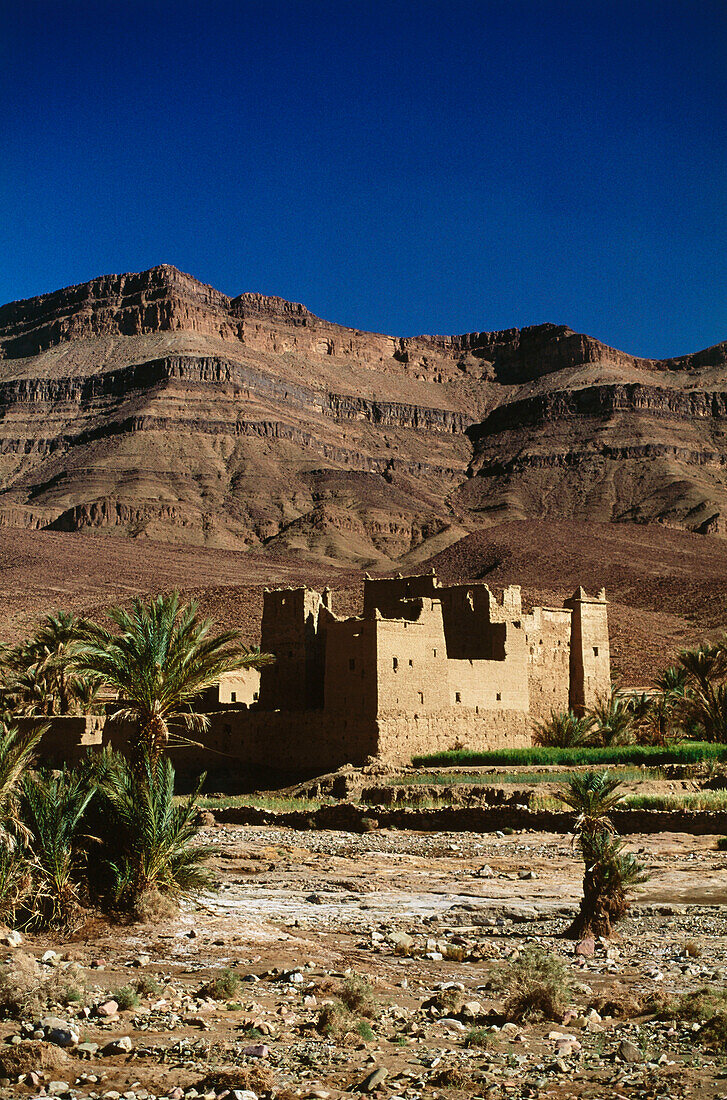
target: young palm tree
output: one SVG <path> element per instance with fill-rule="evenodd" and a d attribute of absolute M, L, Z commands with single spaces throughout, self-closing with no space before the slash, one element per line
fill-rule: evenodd
<path fill-rule="evenodd" d="M 197 893 L 211 885 L 211 878 L 204 865 L 214 849 L 193 842 L 198 832 L 194 820 L 197 810 L 197 799 L 204 777 L 200 778 L 197 789 L 184 803 L 174 802 L 174 769 L 168 757 L 144 760 L 140 769 L 118 754 L 107 753 L 98 773 L 100 808 L 106 826 L 102 830 L 110 880 L 111 901 L 123 907 L 134 909 L 144 897 L 150 894 L 162 894 L 174 900 Z"/>
<path fill-rule="evenodd" d="M 32 834 L 31 843 L 36 894 L 32 908 L 31 923 L 59 926 L 65 924 L 78 905 L 79 858 L 78 831 L 85 812 L 94 792 L 81 773 L 63 771 L 57 774 L 36 774 L 26 778 L 23 784 L 23 810 Z"/>
<path fill-rule="evenodd" d="M 566 786 L 558 791 L 557 798 L 576 812 L 575 830 L 580 834 L 592 834 L 598 831 L 613 832 L 613 827 L 608 815 L 623 801 L 623 796 L 618 790 L 621 785 L 620 780 L 608 771 L 589 771 L 573 775 Z"/>
<path fill-rule="evenodd" d="M 274 660 L 271 656 L 241 645 L 236 632 L 229 631 L 213 637 L 210 632 L 212 621 L 199 618 L 197 603 L 180 605 L 178 592 L 161 595 L 146 604 L 139 599 L 133 600 L 130 609 L 114 608 L 107 615 L 117 627 L 116 631 L 91 624 L 87 627 L 87 640 L 73 661 L 78 671 L 96 676 L 117 690 L 123 705 L 117 716 L 136 722 L 137 734 L 132 750 L 138 760 L 148 757 L 153 766 L 170 742 L 170 726 L 180 725 L 189 730 L 204 730 L 208 720 L 192 708 L 196 697 L 225 672 L 243 668 L 260 668 Z"/>
<path fill-rule="evenodd" d="M 647 879 L 643 866 L 631 855 L 623 851 L 622 842 L 616 837 L 609 815 L 623 799 L 619 791 L 620 781 L 607 771 L 597 772 L 590 771 L 572 776 L 567 786 L 559 792 L 558 797 L 577 814 L 575 825 L 579 846 L 584 863 L 583 896 L 579 912 L 566 934 L 574 939 L 590 935 L 607 937 L 611 935 L 613 924 L 628 911 L 628 890 Z"/>
<path fill-rule="evenodd" d="M 630 743 L 632 737 L 635 719 L 633 711 L 628 699 L 612 691 L 609 696 L 599 699 L 596 705 L 588 711 L 588 716 L 592 723 L 594 737 L 597 743 L 606 746 Z"/>
<path fill-rule="evenodd" d="M 533 732 L 533 744 L 542 746 L 564 748 L 581 746 L 587 743 L 591 732 L 592 723 L 589 718 L 576 716 L 573 711 L 563 712 L 551 711 L 550 716 L 546 719 L 535 722 Z"/>
<path fill-rule="evenodd" d="M 20 807 L 20 799 L 23 780 L 35 761 L 35 751 L 47 727 L 41 727 L 20 739 L 17 729 L 0 723 L 0 847 L 14 849 L 18 841 L 25 843 L 30 835 L 22 819 Z"/>
<path fill-rule="evenodd" d="M 687 679 L 688 688 L 680 706 L 681 713 L 696 727 L 699 736 L 708 741 L 727 742 L 727 642 L 723 639 L 720 643 L 702 646 L 696 649 L 682 651 L 679 655 L 679 661 Z"/>

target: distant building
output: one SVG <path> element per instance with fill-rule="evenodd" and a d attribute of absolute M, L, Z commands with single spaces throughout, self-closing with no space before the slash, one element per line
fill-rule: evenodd
<path fill-rule="evenodd" d="M 291 755 L 327 764 L 363 761 L 369 754 L 399 762 L 417 754 L 459 745 L 480 749 L 531 743 L 532 720 L 571 708 L 579 712 L 610 691 L 610 653 L 605 592 L 591 598 L 580 587 L 562 608 L 537 607 L 523 615 L 520 587 L 507 587 L 500 603 L 485 583 L 441 585 L 433 573 L 420 576 L 365 581 L 363 615 L 341 619 L 332 612 L 330 594 L 304 588 L 265 590 L 261 648 L 276 655 L 275 663 L 262 669 L 256 717 L 266 713 L 269 730 L 289 731 L 298 719 L 301 736 L 287 734 L 275 742 L 282 747 L 291 736 Z M 302 715 L 315 716 L 314 733 L 303 738 Z M 244 752 L 245 720 L 239 725 L 240 751 Z"/>
<path fill-rule="evenodd" d="M 275 654 L 276 661 L 256 673 L 245 670 L 224 676 L 202 704 L 209 713 L 209 727 L 199 735 L 200 745 L 174 752 L 179 767 L 192 773 L 206 769 L 232 780 L 249 766 L 312 773 L 335 768 L 345 763 L 361 764 L 373 756 L 394 763 L 408 763 L 412 756 L 458 747 L 480 750 L 531 745 L 533 721 L 570 708 L 580 713 L 610 691 L 610 659 L 607 608 L 604 590 L 592 598 L 580 587 L 561 608 L 536 607 L 524 615 L 519 586 L 507 587 L 500 602 L 484 583 L 441 585 L 433 574 L 365 581 L 362 615 L 341 619 L 332 610 L 330 593 L 301 588 L 265 590 L 261 650 Z M 67 753 L 80 752 L 83 743 L 102 741 L 102 728 L 71 730 L 68 719 L 50 720 Z M 103 740 L 122 741 L 125 734 L 110 723 L 103 729 Z"/>

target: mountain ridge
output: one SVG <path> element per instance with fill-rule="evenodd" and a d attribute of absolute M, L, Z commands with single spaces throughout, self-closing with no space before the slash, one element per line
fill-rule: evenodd
<path fill-rule="evenodd" d="M 656 522 L 716 536 L 727 535 L 727 342 L 670 360 L 641 359 L 553 323 L 495 332 L 399 337 L 361 331 L 317 318 L 301 303 L 249 292 L 230 297 L 167 264 L 144 272 L 110 275 L 0 307 L 0 526 L 69 531 L 86 530 L 228 548 L 260 547 L 358 566 L 387 566 L 421 556 L 428 540 L 448 541 L 505 519 L 576 518 L 580 520 Z"/>

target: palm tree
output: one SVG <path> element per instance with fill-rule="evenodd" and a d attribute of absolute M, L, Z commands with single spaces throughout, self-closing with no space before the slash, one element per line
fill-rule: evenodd
<path fill-rule="evenodd" d="M 0 702 L 6 712 L 16 715 L 62 716 L 86 711 L 92 686 L 74 670 L 74 659 L 83 645 L 87 625 L 85 621 L 65 612 L 57 612 L 42 619 L 33 636 L 19 645 L 4 650 L 0 659 L 2 670 L 2 686 L 0 690 Z"/>
<path fill-rule="evenodd" d="M 558 793 L 559 799 L 576 812 L 575 830 L 578 836 L 578 843 L 584 863 L 583 896 L 578 914 L 566 934 L 574 939 L 589 935 L 609 937 L 613 924 L 624 916 L 629 907 L 628 892 L 631 887 L 647 880 L 644 868 L 632 855 L 623 851 L 623 844 L 616 836 L 609 814 L 621 803 L 620 781 L 608 771 L 596 772 L 589 771 L 572 777 L 567 786 Z"/>
<path fill-rule="evenodd" d="M 600 698 L 594 707 L 589 710 L 588 714 L 593 726 L 594 738 L 602 745 L 606 746 L 630 743 L 635 720 L 633 710 L 628 699 L 612 690 L 609 696 Z"/>
<path fill-rule="evenodd" d="M 41 727 L 21 739 L 16 728 L 0 724 L 0 847 L 14 848 L 18 840 L 25 842 L 30 835 L 22 819 L 20 808 L 21 786 L 25 776 L 35 762 L 35 749 L 48 727 Z"/>
<path fill-rule="evenodd" d="M 687 688 L 679 709 L 695 726 L 704 740 L 727 742 L 727 640 L 723 639 L 719 643 L 701 646 L 696 649 L 682 651 L 679 655 L 679 661 L 687 680 Z"/>
<path fill-rule="evenodd" d="M 546 719 L 534 722 L 533 743 L 540 746 L 564 748 L 581 746 L 588 742 L 592 724 L 590 719 L 575 715 L 573 711 L 563 712 L 551 711 L 550 716 Z"/>
<path fill-rule="evenodd" d="M 211 886 L 211 876 L 204 866 L 214 849 L 194 842 L 199 828 L 193 823 L 197 812 L 197 798 L 205 776 L 200 777 L 196 790 L 182 804 L 174 801 L 174 769 L 168 757 L 145 758 L 139 767 L 134 767 L 120 755 L 109 752 L 103 761 L 99 774 L 100 809 L 105 824 L 102 833 L 112 903 L 134 910 L 145 896 L 161 894 L 174 901 L 195 894 Z"/>
<path fill-rule="evenodd" d="M 708 692 L 715 682 L 722 680 L 727 676 L 727 645 L 723 639 L 721 643 L 701 645 L 695 649 L 689 649 L 681 651 L 678 656 L 679 663 L 684 670 L 689 681 L 695 684 L 701 691 Z"/>
<path fill-rule="evenodd" d="M 22 784 L 35 759 L 35 750 L 45 730 L 41 728 L 21 739 L 16 729 L 0 723 L 0 920 L 12 923 L 18 909 L 30 892 L 32 879 L 31 864 L 24 850 L 31 837 L 30 831 L 22 820 L 20 804 Z"/>
<path fill-rule="evenodd" d="M 575 811 L 577 815 L 575 829 L 580 834 L 591 834 L 598 831 L 612 832 L 613 828 L 609 815 L 623 800 L 623 796 L 619 791 L 622 782 L 608 770 L 599 772 L 589 771 L 574 774 L 566 786 L 558 791 L 557 796 L 563 803 Z"/>
<path fill-rule="evenodd" d="M 194 702 L 201 692 L 216 682 L 222 673 L 244 668 L 260 668 L 274 660 L 272 656 L 241 645 L 234 630 L 211 636 L 212 621 L 200 619 L 196 602 L 180 606 L 179 593 L 158 596 L 146 604 L 136 598 L 129 609 L 117 607 L 107 613 L 117 630 L 89 624 L 86 631 L 87 639 L 74 660 L 75 668 L 82 673 L 95 675 L 118 692 L 123 704 L 116 717 L 135 722 L 137 731 L 132 750 L 138 762 L 146 756 L 153 765 L 170 742 L 170 726 L 177 725 L 197 731 L 205 729 L 209 719 L 194 710 Z"/>
<path fill-rule="evenodd" d="M 65 924 L 78 906 L 79 855 L 78 830 L 94 791 L 81 772 L 63 771 L 56 774 L 37 774 L 26 778 L 23 785 L 23 805 L 24 813 L 32 832 L 33 867 L 36 891 L 32 907 L 31 923 L 60 926 Z"/>

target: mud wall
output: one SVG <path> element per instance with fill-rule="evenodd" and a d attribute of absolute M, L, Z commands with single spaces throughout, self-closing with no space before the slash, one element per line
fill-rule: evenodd
<path fill-rule="evenodd" d="M 13 720 L 22 736 L 43 726 L 47 727 L 40 744 L 38 754 L 42 761 L 52 767 L 61 767 L 65 764 L 74 764 L 80 760 L 89 748 L 99 748 L 102 743 L 105 718 L 100 716 L 69 716 L 48 718 L 18 718 Z"/>
<path fill-rule="evenodd" d="M 531 744 L 530 723 L 527 713 L 514 710 L 490 710 L 477 712 L 471 708 L 459 707 L 444 710 L 436 714 L 395 715 L 388 717 L 380 717 L 377 754 L 384 760 L 394 763 L 408 763 L 413 756 L 448 750 L 456 746 L 472 750 L 487 751 L 503 748 L 527 747 Z"/>

